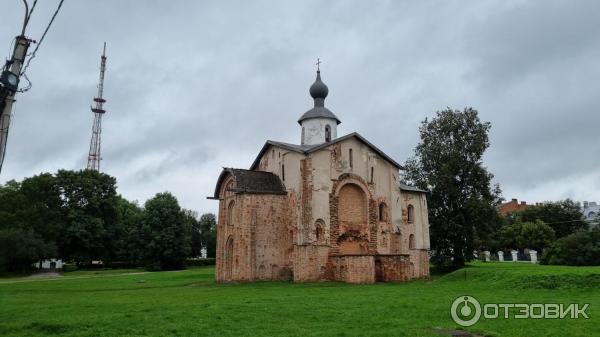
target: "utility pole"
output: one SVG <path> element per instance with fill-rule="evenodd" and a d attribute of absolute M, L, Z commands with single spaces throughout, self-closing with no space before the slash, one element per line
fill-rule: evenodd
<path fill-rule="evenodd" d="M 0 173 L 6 152 L 6 146 L 13 104 L 15 100 L 15 96 L 17 91 L 24 62 L 29 46 L 32 41 L 23 35 L 15 37 L 15 45 L 11 59 L 7 61 L 2 71 L 0 78 Z"/>

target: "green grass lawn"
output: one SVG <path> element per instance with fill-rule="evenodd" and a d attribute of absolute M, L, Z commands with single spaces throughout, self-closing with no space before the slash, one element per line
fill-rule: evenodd
<path fill-rule="evenodd" d="M 591 303 L 588 311 L 589 319 L 511 319 L 483 320 L 464 330 L 491 336 L 600 336 L 600 267 L 564 267 L 503 263 L 479 263 L 432 280 L 393 284 L 351 285 L 330 282 L 303 284 L 277 282 L 225 285 L 215 284 L 213 278 L 214 268 L 206 267 L 176 272 L 159 272 L 139 274 L 140 270 L 126 270 L 130 275 L 119 275 L 112 271 L 96 273 L 69 273 L 59 280 L 34 280 L 0 279 L 0 336 L 195 336 L 199 335 L 296 336 L 440 336 L 435 328 L 451 329 L 459 327 L 450 318 L 449 307 L 456 296 L 468 294 L 485 303 Z"/>

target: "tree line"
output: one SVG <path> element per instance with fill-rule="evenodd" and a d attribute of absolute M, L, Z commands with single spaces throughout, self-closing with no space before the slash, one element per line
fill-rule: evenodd
<path fill-rule="evenodd" d="M 451 269 L 458 268 L 474 258 L 474 251 L 530 248 L 545 252 L 541 262 L 561 264 L 600 264 L 600 241 L 593 239 L 598 237 L 597 231 L 589 231 L 579 206 L 570 200 L 545 203 L 505 217 L 500 215 L 497 208 L 503 200 L 500 187 L 492 184 L 493 174 L 483 165 L 483 155 L 490 145 L 489 134 L 491 123 L 481 121 L 477 110 L 468 107 L 461 111 L 448 108 L 437 112 L 433 119 L 425 119 L 419 128 L 420 140 L 414 151 L 414 155 L 406 161 L 402 177 L 403 181 L 428 191 L 428 205 L 432 256 L 431 261 L 439 267 Z M 569 256 L 578 254 L 585 257 L 575 261 L 569 260 Z M 575 252 L 578 243 L 587 247 Z"/>
<path fill-rule="evenodd" d="M 117 194 L 115 178 L 106 174 L 91 170 L 72 171 L 60 169 L 56 174 L 44 173 L 20 181 L 10 181 L 0 187 L 0 271 L 24 271 L 38 261 L 50 258 L 58 258 L 83 266 L 90 265 L 94 261 L 101 261 L 103 265 L 119 265 L 143 266 L 149 269 L 172 269 L 183 268 L 187 258 L 200 256 L 201 248 L 207 249 L 208 257 L 215 257 L 216 221 L 214 214 L 205 214 L 199 217 L 196 212 L 181 208 L 175 196 L 168 192 L 157 194 L 142 206 Z"/>

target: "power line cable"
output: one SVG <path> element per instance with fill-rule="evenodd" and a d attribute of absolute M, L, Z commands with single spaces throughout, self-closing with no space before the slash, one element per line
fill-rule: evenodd
<path fill-rule="evenodd" d="M 551 224 L 560 224 L 564 223 L 581 222 L 588 222 L 585 220 L 571 220 L 567 221 L 555 222 L 548 223 L 544 223 L 548 225 Z"/>
<path fill-rule="evenodd" d="M 21 73 L 29 83 L 27 87 L 19 90 L 19 92 L 26 92 L 31 88 L 32 84 L 25 75 L 25 73 L 29 66 L 31 61 L 35 57 L 38 50 L 49 30 L 60 10 L 63 4 L 64 0 L 60 0 L 60 1 L 54 13 L 45 30 L 35 48 L 24 67 Z M 37 1 L 35 0 L 32 9 L 34 8 Z M 28 20 L 24 23 L 28 25 Z"/>
<path fill-rule="evenodd" d="M 25 15 L 21 35 L 24 36 L 30 19 L 33 12 L 37 4 L 37 0 L 34 0 L 32 7 L 29 10 L 29 5 L 27 1 L 28 0 L 22 0 L 24 4 L 25 8 Z"/>

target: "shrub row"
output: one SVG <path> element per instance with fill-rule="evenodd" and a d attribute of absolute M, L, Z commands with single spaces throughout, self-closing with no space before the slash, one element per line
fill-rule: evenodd
<path fill-rule="evenodd" d="M 193 266 L 204 266 L 215 265 L 216 258 L 200 258 L 198 259 L 187 259 L 186 262 L 186 266 L 190 267 Z"/>

